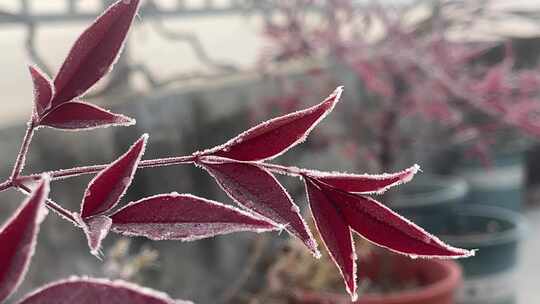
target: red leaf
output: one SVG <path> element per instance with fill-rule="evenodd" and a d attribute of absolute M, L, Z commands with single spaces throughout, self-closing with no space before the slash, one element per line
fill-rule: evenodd
<path fill-rule="evenodd" d="M 110 281 L 106 279 L 82 278 L 72 278 L 67 280 L 58 281 L 43 287 L 26 296 L 19 304 L 71 304 L 75 303 L 80 304 L 123 304 L 127 303 L 132 304 L 188 304 L 189 302 L 174 300 L 164 293 L 130 283 L 118 280 L 114 281 Z"/>
<path fill-rule="evenodd" d="M 228 206 L 188 194 L 171 193 L 153 196 L 131 203 L 114 213 L 111 217 L 113 221 L 112 229 L 116 232 L 133 236 L 144 236 L 153 240 L 182 240 L 189 241 L 240 231 L 255 231 L 260 232 L 277 229 L 274 225 L 262 219 Z"/>
<path fill-rule="evenodd" d="M 260 124 L 244 132 L 222 145 L 200 152 L 200 155 L 213 155 L 243 161 L 258 161 L 273 158 L 282 154 L 292 147 L 305 140 L 311 131 L 333 108 L 339 100 L 343 90 L 342 87 L 338 87 L 329 97 L 319 104 L 310 108 L 275 118 Z"/>
<path fill-rule="evenodd" d="M 117 59 L 126 39 L 127 33 L 131 25 L 139 6 L 140 0 L 120 0 L 111 6 L 99 17 L 95 20 L 93 24 L 84 31 L 73 45 L 67 57 L 55 78 L 54 83 L 56 91 L 52 101 L 53 106 L 68 102 L 82 95 L 108 72 Z"/>
<path fill-rule="evenodd" d="M 144 152 L 148 136 L 145 133 L 138 141 L 131 146 L 129 150 L 99 173 L 89 184 L 85 192 L 81 208 L 81 217 L 85 219 L 91 216 L 104 214 L 116 206 L 120 199 L 124 194 L 131 183 L 139 162 Z"/>
<path fill-rule="evenodd" d="M 317 244 L 302 217 L 301 218 L 300 210 L 283 187 L 271 173 L 253 164 L 230 161 L 223 159 L 205 157 L 201 159 L 201 166 L 213 176 L 222 189 L 241 206 L 264 217 L 281 226 L 291 234 L 301 239 L 317 258 L 320 254 L 317 249 Z"/>
<path fill-rule="evenodd" d="M 39 230 L 39 226 L 47 212 L 43 206 L 49 191 L 49 179 L 44 177 L 38 186 L 16 212 L 0 230 L 0 302 L 6 300 L 17 288 L 22 281 L 25 275 L 35 249 L 37 234 Z"/>
<path fill-rule="evenodd" d="M 41 117 L 44 112 L 49 109 L 51 104 L 51 100 L 53 93 L 53 86 L 48 76 L 35 66 L 29 66 L 29 68 L 32 78 L 34 89 L 34 97 L 35 111 L 38 117 Z"/>
<path fill-rule="evenodd" d="M 356 265 L 348 265 L 351 260 L 355 263 L 353 258 L 352 241 L 343 236 L 349 228 L 355 231 L 368 240 L 378 245 L 398 253 L 405 254 L 412 258 L 421 257 L 428 258 L 432 257 L 443 258 L 449 258 L 466 257 L 474 255 L 474 251 L 467 250 L 451 247 L 378 202 L 366 196 L 348 193 L 317 181 L 306 176 L 306 185 L 310 206 L 318 228 L 331 254 L 341 271 L 349 292 L 354 299 L 356 295 L 356 285 L 354 281 Z M 346 231 L 343 227 L 347 227 Z"/>
<path fill-rule="evenodd" d="M 69 102 L 56 107 L 41 118 L 39 125 L 47 126 L 60 129 L 72 130 L 89 129 L 98 127 L 117 126 L 126 126 L 133 125 L 136 121 L 123 115 L 112 113 L 95 105 L 83 102 Z"/>
<path fill-rule="evenodd" d="M 400 172 L 388 174 L 379 174 L 375 175 L 365 174 L 360 175 L 356 174 L 335 173 L 311 171 L 307 173 L 310 177 L 329 185 L 347 192 L 366 193 L 383 193 L 391 187 L 410 181 L 419 170 L 419 165 L 415 165 Z"/>
<path fill-rule="evenodd" d="M 330 255 L 340 271 L 345 283 L 347 292 L 351 295 L 354 302 L 357 297 L 356 270 L 355 255 L 353 241 L 349 227 L 344 220 L 343 210 L 337 207 L 328 199 L 323 191 L 308 179 L 305 182 L 309 204 L 316 226 L 323 241 Z"/>
<path fill-rule="evenodd" d="M 93 255 L 100 258 L 100 250 L 102 242 L 108 234 L 112 225 L 112 221 L 109 217 L 101 215 L 97 215 L 86 219 L 79 219 L 79 223 L 82 227 L 85 234 L 87 238 L 88 245 Z"/>
<path fill-rule="evenodd" d="M 331 190 L 327 188 L 323 190 L 331 201 L 344 211 L 345 219 L 352 229 L 368 240 L 380 246 L 395 252 L 408 255 L 411 257 L 436 257 L 440 258 L 463 257 L 467 257 L 473 255 L 474 251 L 467 250 L 451 247 L 410 221 L 404 218 L 387 207 L 371 198 L 365 196 L 343 192 L 338 190 Z"/>

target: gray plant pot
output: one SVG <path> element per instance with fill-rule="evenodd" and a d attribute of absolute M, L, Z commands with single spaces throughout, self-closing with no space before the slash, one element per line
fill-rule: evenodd
<path fill-rule="evenodd" d="M 456 205 L 462 204 L 466 196 L 468 188 L 466 183 L 463 179 L 456 177 L 450 177 L 435 175 L 421 175 L 410 182 L 399 187 L 399 191 L 395 197 L 390 205 L 397 212 L 423 227 L 429 231 L 445 229 L 444 226 Z"/>
<path fill-rule="evenodd" d="M 515 304 L 517 287 L 515 277 L 516 268 L 518 261 L 518 248 L 526 230 L 526 220 L 518 213 L 502 208 L 483 205 L 469 205 L 455 210 L 449 217 L 450 221 L 446 222 L 446 229 L 433 231 L 448 243 L 458 247 L 478 250 L 474 257 L 458 260 L 464 269 L 464 283 L 458 297 L 460 304 Z"/>
<path fill-rule="evenodd" d="M 509 209 L 515 211 L 520 211 L 522 206 L 525 181 L 525 159 L 523 149 L 515 149 L 517 150 L 508 151 L 501 153 L 496 153 L 493 157 L 490 164 L 486 166 L 477 161 L 462 161 L 456 169 L 456 174 L 462 177 L 468 182 L 470 190 L 466 202 L 469 204 L 484 204 Z"/>

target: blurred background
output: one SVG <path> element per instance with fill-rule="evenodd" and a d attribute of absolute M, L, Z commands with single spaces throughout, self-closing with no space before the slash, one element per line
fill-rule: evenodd
<path fill-rule="evenodd" d="M 345 85 L 345 98 L 305 143 L 277 159 L 277 163 L 323 170 L 377 173 L 401 170 L 418 162 L 424 171 L 410 183 L 377 198 L 455 246 L 480 249 L 475 257 L 435 266 L 427 260 L 402 260 L 378 249 L 356 237 L 360 272 L 360 303 L 509 304 L 540 303 L 538 283 L 540 244 L 540 118 L 540 1 L 531 0 L 433 1 L 269 0 L 145 0 L 125 49 L 113 72 L 89 92 L 85 99 L 137 119 L 137 126 L 75 133 L 40 128 L 31 147 L 26 173 L 111 162 L 145 131 L 151 135 L 145 158 L 185 155 L 223 142 L 260 121 L 315 104 L 339 85 Z M 284 235 L 239 233 L 191 243 L 149 241 L 111 236 L 105 241 L 103 262 L 90 255 L 83 235 L 68 223 L 50 215 L 44 224 L 32 266 L 19 295 L 41 285 L 73 274 L 122 278 L 168 292 L 172 296 L 204 303 L 348 303 L 338 271 L 327 256 L 315 261 L 302 245 Z M 0 106 L 0 177 L 8 177 L 32 108 L 32 84 L 26 65 L 33 62 L 53 77 L 80 32 L 113 1 L 107 0 L 0 0 Z M 192 193 L 229 204 L 229 200 L 206 174 L 197 168 L 185 166 L 140 170 L 124 202 L 155 194 L 174 191 Z M 76 211 L 90 177 L 79 177 L 54 184 L 51 197 L 63 205 Z M 0 221 L 6 220 L 24 196 L 14 190 L 0 195 Z M 283 178 L 283 182 L 308 219 L 302 185 L 296 179 Z M 455 268 L 463 270 L 460 277 L 448 277 Z"/>

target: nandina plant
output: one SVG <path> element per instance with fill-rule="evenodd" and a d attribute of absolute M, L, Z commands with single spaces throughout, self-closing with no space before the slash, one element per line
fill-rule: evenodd
<path fill-rule="evenodd" d="M 276 3 L 278 9 L 274 12 L 281 18 L 266 18 L 265 36 L 269 42 L 262 59 L 264 71 L 271 71 L 274 65 L 298 60 L 315 59 L 331 64 L 329 68 L 308 69 L 305 74 L 319 88 L 321 76 L 332 84 L 344 74 L 351 76 L 363 88 L 364 96 L 352 95 L 348 97 L 359 105 L 349 105 L 342 119 L 348 134 L 333 137 L 352 144 L 353 148 L 362 151 L 364 163 L 370 161 L 382 171 L 391 171 L 407 151 L 405 148 L 419 142 L 422 135 L 429 136 L 428 143 L 423 143 L 423 148 L 437 151 L 449 145 L 471 146 L 474 153 L 485 158 L 487 149 L 495 143 L 494 138 L 502 132 L 510 131 L 535 138 L 540 137 L 540 74 L 538 68 L 516 69 L 514 53 L 509 42 L 498 62 L 494 63 L 483 59 L 483 55 L 494 48 L 494 43 L 452 40 L 448 38 L 452 28 L 467 28 L 467 24 L 458 24 L 445 16 L 453 14 L 453 3 L 434 4 L 433 18 L 412 24 L 407 8 L 395 9 L 375 5 L 360 7 L 349 0 L 315 2 L 308 0 L 295 0 Z M 283 108 L 300 106 L 305 90 L 289 85 L 288 98 L 274 98 L 273 102 Z M 460 20 L 477 19 L 483 16 L 472 15 L 456 19 Z M 336 65 L 339 69 L 336 74 L 331 74 Z M 436 128 L 435 135 L 425 133 Z M 307 9 L 319 5 L 320 10 Z"/>
<path fill-rule="evenodd" d="M 140 236 L 155 240 L 172 240 L 191 241 L 239 231 L 263 232 L 285 230 L 300 240 L 315 257 L 320 257 L 318 246 L 292 198 L 273 174 L 282 174 L 298 177 L 304 181 L 313 217 L 320 235 L 343 277 L 347 291 L 355 300 L 357 291 L 355 254 L 351 235 L 353 231 L 372 242 L 395 252 L 415 257 L 457 258 L 470 256 L 475 252 L 449 246 L 375 200 L 372 195 L 412 179 L 419 169 L 417 165 L 394 174 L 366 175 L 346 174 L 288 167 L 268 162 L 305 140 L 311 131 L 339 102 L 343 90 L 340 86 L 332 94 L 317 105 L 278 117 L 257 125 L 221 145 L 188 155 L 156 159 L 143 159 L 148 135 L 143 135 L 123 154 L 109 164 L 78 167 L 24 175 L 23 170 L 33 135 L 41 128 L 77 131 L 103 127 L 132 125 L 136 120 L 82 101 L 84 94 L 111 69 L 121 50 L 140 4 L 140 0 L 122 0 L 113 4 L 80 35 L 53 81 L 35 66 L 29 67 L 34 84 L 34 109 L 10 176 L 0 184 L 0 192 L 14 187 L 29 196 L 0 230 L 0 303 L 9 298 L 23 280 L 35 249 L 39 227 L 48 209 L 70 222 L 86 236 L 91 254 L 99 257 L 103 239 L 112 232 L 130 236 Z M 120 202 L 138 169 L 174 165 L 195 165 L 210 174 L 224 191 L 243 210 L 189 194 L 169 193 L 154 195 L 124 204 Z M 19 303 L 177 303 L 167 295 L 125 282 L 86 278 L 73 278 L 52 283 L 24 297 Z M 80 212 L 69 210 L 49 197 L 49 185 L 53 182 L 86 174 L 94 174 L 82 198 Z"/>

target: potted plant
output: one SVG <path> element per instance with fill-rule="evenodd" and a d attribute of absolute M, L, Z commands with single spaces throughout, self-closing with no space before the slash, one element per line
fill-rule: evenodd
<path fill-rule="evenodd" d="M 481 253 L 467 261 L 461 261 L 464 271 L 465 281 L 458 297 L 461 303 L 484 303 L 497 304 L 501 303 L 510 304 L 516 303 L 518 287 L 515 281 L 515 276 L 518 260 L 518 247 L 526 232 L 525 221 L 521 215 L 503 208 L 476 204 L 454 210 L 448 217 L 453 219 L 447 222 L 446 226 L 443 230 L 439 230 L 442 238 L 454 245 L 478 249 Z"/>
<path fill-rule="evenodd" d="M 539 74 L 531 70 L 512 70 L 513 54 L 510 47 L 498 64 L 483 61 L 482 55 L 492 49 L 493 45 L 479 42 L 449 40 L 446 34 L 448 20 L 444 9 L 453 8 L 451 2 L 433 8 L 433 18 L 422 19 L 422 22 L 410 22 L 408 11 L 387 10 L 381 7 L 357 9 L 351 1 L 321 2 L 320 15 L 313 17 L 313 11 L 306 9 L 308 1 L 291 1 L 281 6 L 282 18 L 268 19 L 267 30 L 273 52 L 266 52 L 269 71 L 286 60 L 322 60 L 330 66 L 308 71 L 317 81 L 324 76 L 331 83 L 337 79 L 360 89 L 352 97 L 362 100 L 342 113 L 340 122 L 349 134 L 331 134 L 332 142 L 352 143 L 353 152 L 346 151 L 355 159 L 383 171 L 390 171 L 408 157 L 432 159 L 450 146 L 469 144 L 476 148 L 488 145 L 486 129 L 512 130 L 534 137 L 540 136 L 538 86 L 533 85 Z M 433 205 L 419 203 L 417 199 L 434 196 L 422 194 L 426 188 L 437 188 L 424 186 L 410 189 L 416 199 L 400 198 L 398 193 L 385 193 L 386 197 L 393 197 L 391 206 L 425 224 L 443 229 L 453 218 L 451 210 L 443 199 L 441 212 L 433 212 Z M 456 202 L 464 201 L 464 186 L 459 188 Z M 499 204 L 492 200 L 483 199 L 474 203 Z M 517 203 L 503 202 L 510 208 Z M 312 18 L 319 18 L 317 23 L 311 23 Z M 427 180 L 437 182 L 435 176 Z M 477 256 L 476 261 L 482 260 L 482 256 Z"/>
<path fill-rule="evenodd" d="M 451 304 L 456 303 L 456 291 L 462 283 L 461 267 L 455 262 L 448 260 L 433 260 L 413 259 L 399 255 L 388 253 L 374 247 L 368 242 L 359 238 L 355 244 L 356 254 L 360 262 L 358 276 L 360 298 L 353 303 L 364 304 L 389 304 L 438 303 Z M 351 303 L 350 298 L 340 292 L 341 287 L 339 276 L 334 272 L 328 254 L 323 254 L 321 263 L 317 264 L 310 263 L 306 256 L 307 252 L 301 249 L 297 241 L 291 240 L 285 250 L 282 257 L 267 270 L 267 282 L 264 289 L 262 289 L 252 297 L 264 303 L 330 304 Z"/>
<path fill-rule="evenodd" d="M 293 176 L 303 181 L 317 230 L 339 270 L 352 301 L 357 298 L 356 259 L 351 233 L 355 231 L 374 243 L 398 253 L 414 257 L 437 258 L 460 258 L 474 255 L 474 251 L 450 246 L 374 199 L 371 195 L 411 180 L 418 170 L 417 166 L 392 174 L 370 175 L 327 172 L 277 164 L 269 161 L 304 141 L 309 134 L 337 105 L 344 90 L 340 86 L 324 100 L 308 108 L 276 117 L 251 128 L 221 145 L 184 155 L 161 158 L 144 158 L 149 135 L 144 133 L 124 153 L 108 163 L 30 173 L 24 172 L 27 157 L 34 136 L 42 128 L 75 131 L 88 130 L 100 127 L 123 127 L 135 124 L 133 119 L 79 99 L 110 70 L 117 59 L 140 6 L 140 0 L 120 0 L 114 3 L 79 36 L 53 81 L 35 65 L 28 68 L 34 84 L 34 106 L 18 153 L 14 159 L 11 174 L 0 182 L 0 193 L 13 188 L 28 196 L 0 229 L 0 301 L 4 302 L 12 296 L 24 278 L 36 247 L 39 229 L 49 210 L 86 238 L 90 254 L 100 259 L 103 240 L 111 233 L 133 237 L 144 237 L 151 240 L 192 241 L 237 232 L 256 232 L 285 231 L 301 242 L 315 259 L 321 255 L 318 244 L 299 209 L 275 175 Z M 162 304 L 183 303 L 163 293 L 122 281 L 90 278 L 70 278 L 47 285 L 25 296 L 19 303 L 151 303 Z M 146 196 L 138 200 L 123 204 L 122 199 L 139 169 L 182 165 L 200 167 L 217 183 L 227 196 L 243 209 L 186 193 L 171 192 Z M 93 176 L 85 188 L 78 211 L 74 211 L 49 196 L 51 184 L 56 181 L 85 176 Z"/>
<path fill-rule="evenodd" d="M 455 292 L 461 283 L 461 269 L 456 263 L 449 261 L 437 260 L 421 261 L 408 259 L 402 256 L 394 255 L 386 256 L 374 254 L 365 259 L 363 274 L 359 279 L 372 284 L 363 290 L 363 296 L 354 303 L 363 304 L 425 304 L 432 303 L 451 304 L 455 303 Z M 299 291 L 294 302 L 301 304 L 342 303 L 351 303 L 346 297 L 333 294 L 324 295 L 319 292 L 314 293 Z M 387 278 L 385 283 L 391 287 L 377 286 L 377 278 L 380 274 L 382 267 L 392 268 L 391 278 Z"/>

